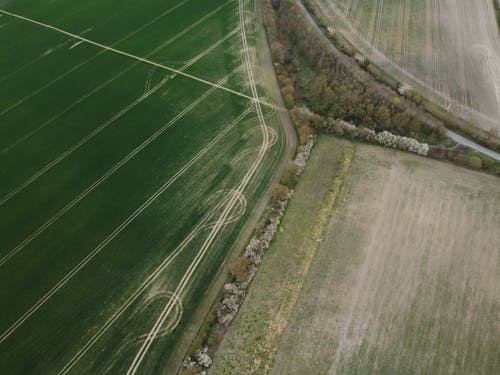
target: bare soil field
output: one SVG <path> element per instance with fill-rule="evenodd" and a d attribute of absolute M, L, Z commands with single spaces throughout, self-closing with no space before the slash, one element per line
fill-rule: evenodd
<path fill-rule="evenodd" d="M 499 299 L 500 188 L 499 179 L 427 159 L 367 145 L 358 145 L 350 170 L 300 295 L 279 343 L 270 374 L 493 374 L 500 366 L 498 352 L 500 341 L 498 322 Z"/>
<path fill-rule="evenodd" d="M 370 59 L 401 81 L 409 84 L 447 109 L 475 123 L 485 130 L 500 131 L 500 42 L 493 4 L 490 0 L 430 0 L 420 1 L 398 0 L 315 0 L 308 2 L 316 7 L 328 25 L 333 25 Z"/>

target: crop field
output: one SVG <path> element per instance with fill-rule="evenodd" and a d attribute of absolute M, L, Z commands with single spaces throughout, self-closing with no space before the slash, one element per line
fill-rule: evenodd
<path fill-rule="evenodd" d="M 223 266 L 282 160 L 287 147 L 276 99 L 258 69 L 260 38 L 253 0 L 157 0 L 137 1 L 97 0 L 0 0 L 0 306 L 0 372 L 4 374 L 97 374 L 174 373 L 195 330 L 194 315 Z"/>
<path fill-rule="evenodd" d="M 497 178 L 469 171 L 447 164 L 372 146 L 358 145 L 348 174 L 324 235 L 318 239 L 321 243 L 286 329 L 281 337 L 270 374 L 494 374 L 500 365 L 498 354 L 500 339 L 498 332 L 499 284 L 500 202 L 500 186 Z"/>
<path fill-rule="evenodd" d="M 412 86 L 447 109 L 475 123 L 486 130 L 500 131 L 500 40 L 492 0 L 429 0 L 421 1 L 399 0 L 314 0 L 310 1 L 320 12 L 327 24 L 334 25 L 364 54 L 399 80 Z"/>

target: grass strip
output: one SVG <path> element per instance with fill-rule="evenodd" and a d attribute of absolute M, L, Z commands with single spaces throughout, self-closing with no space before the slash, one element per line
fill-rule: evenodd
<path fill-rule="evenodd" d="M 296 192 L 284 217 L 273 244 L 266 255 L 266 258 L 250 288 L 248 296 L 214 358 L 214 363 L 211 369 L 211 374 L 254 373 L 267 373 L 271 367 L 280 337 L 286 327 L 324 233 L 337 198 L 341 190 L 355 152 L 355 146 L 351 143 L 327 136 L 321 137 L 304 172 L 304 176 L 299 181 Z"/>

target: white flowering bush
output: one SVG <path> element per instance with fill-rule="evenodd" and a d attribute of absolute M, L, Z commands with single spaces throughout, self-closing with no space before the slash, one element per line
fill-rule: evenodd
<path fill-rule="evenodd" d="M 359 127 L 342 120 L 335 121 L 335 120 L 329 122 L 329 128 L 336 134 L 340 136 L 345 136 L 352 139 L 359 139 L 364 140 L 370 142 L 376 142 L 376 132 L 371 129 L 363 127 Z"/>
<path fill-rule="evenodd" d="M 313 135 L 309 136 L 308 142 L 304 145 L 299 147 L 297 155 L 295 161 L 298 167 L 297 170 L 297 176 L 300 176 L 304 169 L 311 152 L 314 145 L 313 136 L 311 136 Z"/>
<path fill-rule="evenodd" d="M 377 134 L 377 142 L 382 145 L 388 147 L 394 148 L 419 154 L 420 155 L 427 156 L 429 152 L 429 148 L 428 144 L 418 142 L 418 141 L 412 138 L 395 135 L 387 131 L 382 132 Z"/>
<path fill-rule="evenodd" d="M 339 136 L 344 136 L 353 139 L 358 139 L 373 143 L 377 143 L 387 147 L 394 148 L 419 154 L 419 155 L 428 156 L 429 152 L 429 144 L 421 143 L 412 138 L 396 135 L 386 131 L 378 133 L 371 129 L 363 127 L 359 127 L 342 120 L 335 120 L 331 119 L 328 121 L 329 129 Z"/>

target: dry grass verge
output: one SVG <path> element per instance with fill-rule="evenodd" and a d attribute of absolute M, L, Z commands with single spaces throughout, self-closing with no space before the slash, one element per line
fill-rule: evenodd
<path fill-rule="evenodd" d="M 266 256 L 266 260 L 262 265 L 255 279 L 237 318 L 234 322 L 214 359 L 214 363 L 211 369 L 211 374 L 259 374 L 267 372 L 271 367 L 278 340 L 287 323 L 308 272 L 326 226 L 329 220 L 329 215 L 339 192 L 353 156 L 354 149 L 351 143 L 328 137 L 320 139 L 310 160 L 282 222 L 282 226 Z"/>

